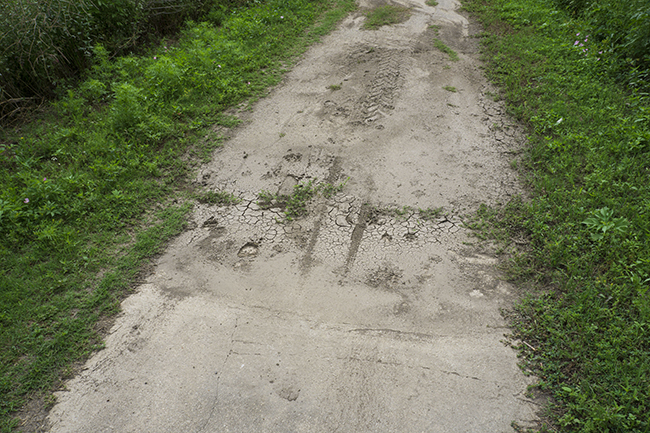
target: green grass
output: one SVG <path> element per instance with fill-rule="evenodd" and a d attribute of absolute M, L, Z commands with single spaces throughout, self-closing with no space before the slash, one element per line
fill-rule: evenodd
<path fill-rule="evenodd" d="M 386 25 L 392 25 L 404 22 L 410 17 L 410 9 L 405 7 L 392 5 L 385 5 L 377 7 L 366 12 L 366 20 L 363 26 L 363 29 L 374 30 Z"/>
<path fill-rule="evenodd" d="M 435 7 L 436 6 L 439 4 L 438 1 L 434 0 L 426 0 L 425 4 L 429 6 Z"/>
<path fill-rule="evenodd" d="M 418 209 L 418 215 L 420 219 L 427 221 L 433 221 L 437 219 L 441 216 L 445 215 L 444 208 L 441 207 L 437 208 Z"/>
<path fill-rule="evenodd" d="M 459 59 L 458 55 L 454 50 L 450 48 L 446 45 L 439 39 L 434 39 L 434 45 L 436 48 L 442 52 L 447 53 L 451 61 L 458 61 Z"/>
<path fill-rule="evenodd" d="M 456 87 L 447 85 L 443 87 L 443 89 L 450 92 L 455 93 L 458 91 Z"/>
<path fill-rule="evenodd" d="M 222 137 L 210 131 L 215 124 L 227 129 L 240 121 L 223 113 L 226 108 L 264 96 L 268 87 L 277 84 L 286 68 L 307 46 L 332 29 L 355 5 L 349 0 L 268 0 L 230 11 L 216 22 L 188 23 L 178 37 L 150 49 L 146 54 L 111 59 L 101 46 L 94 47 L 94 66 L 80 86 L 65 89 L 64 96 L 12 129 L 0 130 L 0 357 L 0 432 L 11 432 L 17 421 L 13 417 L 28 399 L 39 397 L 48 402 L 52 391 L 72 372 L 72 367 L 102 345 L 98 323 L 118 312 L 120 300 L 135 287 L 139 270 L 148 257 L 158 253 L 168 239 L 182 229 L 193 200 L 224 206 L 238 200 L 227 192 L 195 192 L 187 178 L 198 163 L 209 160 L 213 150 L 221 144 Z"/>
<path fill-rule="evenodd" d="M 314 179 L 295 185 L 292 194 L 288 195 L 273 194 L 267 191 L 261 191 L 258 195 L 258 200 L 257 204 L 264 209 L 275 207 L 283 209 L 285 216 L 288 221 L 307 215 L 307 207 L 310 201 L 317 196 L 321 196 L 328 199 L 342 190 L 347 182 L 347 180 L 337 185 L 326 183 L 319 183 Z"/>
<path fill-rule="evenodd" d="M 606 45 L 584 40 L 587 23 L 558 8 L 556 2 L 544 0 L 466 0 L 463 6 L 478 16 L 484 26 L 483 43 L 487 75 L 501 87 L 501 97 L 507 102 L 510 114 L 528 127 L 529 139 L 522 160 L 516 163 L 530 190 L 530 200 L 515 200 L 503 208 L 481 208 L 476 225 L 484 236 L 499 239 L 512 258 L 508 269 L 513 280 L 535 287 L 510 314 L 515 337 L 523 356 L 523 365 L 539 377 L 539 389 L 549 393 L 556 404 L 548 411 L 553 429 L 565 432 L 650 432 L 650 171 L 650 104 L 646 94 L 613 80 L 610 64 L 619 60 L 609 57 Z M 527 247 L 521 248 L 517 240 L 529 242 Z"/>
<path fill-rule="evenodd" d="M 196 200 L 201 203 L 214 205 L 225 206 L 237 204 L 241 202 L 240 198 L 235 196 L 231 193 L 226 192 L 222 191 L 209 191 L 196 194 Z"/>

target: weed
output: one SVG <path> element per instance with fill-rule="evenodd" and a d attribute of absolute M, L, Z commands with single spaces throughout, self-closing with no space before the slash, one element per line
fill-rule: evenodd
<path fill-rule="evenodd" d="M 418 214 L 420 218 L 421 219 L 427 221 L 433 221 L 439 218 L 444 212 L 444 208 L 440 207 L 438 208 L 437 208 L 418 209 Z"/>
<path fill-rule="evenodd" d="M 642 92 L 647 92 L 650 88 L 648 77 L 650 73 L 650 57 L 648 57 L 648 48 L 650 44 L 650 33 L 648 29 L 650 25 L 650 12 L 647 7 L 647 2 L 643 0 L 629 0 L 625 4 L 611 0 L 600 0 L 592 6 L 589 1 L 561 0 L 554 0 L 552 4 L 561 9 L 568 10 L 577 20 L 575 28 L 582 29 L 575 32 L 573 47 L 579 54 L 586 58 L 592 57 L 607 63 L 603 68 L 615 79 L 638 89 Z"/>
<path fill-rule="evenodd" d="M 260 208 L 265 209 L 269 209 L 273 207 L 277 204 L 279 196 L 275 195 L 268 191 L 264 190 L 258 193 L 258 199 L 257 204 Z"/>
<path fill-rule="evenodd" d="M 347 182 L 347 179 L 343 182 L 337 185 L 333 185 L 329 183 L 319 183 L 315 180 L 311 180 L 295 185 L 291 195 L 284 195 L 274 194 L 267 191 L 261 191 L 258 195 L 258 199 L 257 203 L 262 209 L 277 208 L 283 209 L 286 219 L 290 221 L 296 218 L 306 215 L 307 211 L 307 205 L 315 196 L 320 195 L 327 199 L 331 197 L 342 190 Z"/>
<path fill-rule="evenodd" d="M 454 93 L 458 91 L 456 87 L 450 86 L 448 85 L 443 87 L 444 90 Z"/>
<path fill-rule="evenodd" d="M 195 195 L 196 199 L 201 203 L 214 205 L 225 206 L 237 204 L 241 202 L 240 198 L 230 193 L 223 191 L 209 191 Z"/>
<path fill-rule="evenodd" d="M 363 26 L 363 29 L 374 30 L 383 26 L 397 24 L 406 21 L 410 15 L 410 9 L 401 6 L 385 5 L 370 10 L 366 14 L 366 20 Z"/>
<path fill-rule="evenodd" d="M 63 2 L 48 0 L 38 0 L 27 3 L 17 0 L 5 0 L 3 4 L 3 12 L 0 16 L 0 27 L 7 30 L 0 33 L 0 86 L 3 90 L 0 96 L 0 119 L 11 116 L 10 110 L 16 111 L 45 98 L 52 99 L 64 89 L 63 83 L 74 77 L 82 76 L 92 64 L 91 59 L 97 44 L 101 42 L 112 56 L 133 50 L 147 39 L 144 33 L 161 35 L 173 33 L 181 26 L 186 18 L 197 18 L 205 15 L 214 2 L 206 0 L 176 0 L 172 5 L 165 2 L 122 1 L 100 2 L 89 0 L 80 0 L 73 2 Z M 103 96 L 101 86 L 90 87 L 86 85 L 85 91 L 95 98 Z M 175 12 L 169 13 L 170 6 Z"/>
<path fill-rule="evenodd" d="M 307 211 L 307 203 L 317 194 L 318 189 L 313 186 L 313 180 L 310 180 L 305 183 L 300 183 L 294 186 L 294 191 L 290 196 L 286 197 L 285 204 L 285 214 L 288 220 L 290 220 L 305 215 Z"/>
<path fill-rule="evenodd" d="M 333 91 L 336 91 L 341 89 L 341 85 L 340 84 L 336 85 L 335 84 L 328 86 L 328 90 L 329 89 Z"/>
<path fill-rule="evenodd" d="M 410 206 L 389 206 L 387 207 L 374 207 L 372 211 L 374 215 L 380 215 L 389 216 L 398 220 L 406 220 L 412 217 L 417 217 L 419 220 L 424 221 L 431 222 L 436 220 L 445 214 L 443 207 L 439 208 L 416 209 Z"/>
<path fill-rule="evenodd" d="M 332 197 L 339 192 L 342 191 L 346 184 L 349 179 L 348 177 L 346 180 L 336 185 L 330 183 L 326 183 L 322 185 L 321 189 L 321 193 L 324 197 L 328 199 Z"/>
<path fill-rule="evenodd" d="M 592 217 L 588 218 L 583 221 L 583 224 L 587 225 L 592 231 L 591 236 L 592 241 L 602 241 L 607 236 L 613 236 L 625 234 L 629 226 L 628 220 L 624 218 L 614 218 L 614 211 L 606 207 L 604 207 L 595 211 Z"/>
<path fill-rule="evenodd" d="M 438 1 L 434 0 L 426 0 L 425 4 L 429 6 L 435 7 L 436 6 L 439 4 Z"/>
<path fill-rule="evenodd" d="M 448 54 L 449 57 L 451 61 L 458 61 L 459 59 L 458 55 L 454 50 L 450 48 L 446 45 L 439 39 L 434 39 L 434 46 L 441 51 L 447 54 Z"/>

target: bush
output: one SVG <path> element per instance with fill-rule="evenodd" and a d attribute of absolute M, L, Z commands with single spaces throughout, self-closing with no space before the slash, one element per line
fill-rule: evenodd
<path fill-rule="evenodd" d="M 30 98 L 36 97 L 40 98 L 52 96 L 56 83 L 61 79 L 72 74 L 86 66 L 92 44 L 92 34 L 93 20 L 87 3 L 83 1 L 65 2 L 58 0 L 9 0 L 0 5 L 0 28 L 5 29 L 0 35 L 0 114 L 4 115 Z"/>
<path fill-rule="evenodd" d="M 65 81 L 78 76 L 90 65 L 94 46 L 101 42 L 111 57 L 131 51 L 147 35 L 163 36 L 177 31 L 187 18 L 195 19 L 208 13 L 218 0 L 78 0 L 74 1 L 54 0 L 5 0 L 0 5 L 0 29 L 4 29 L 0 34 L 0 121 L 9 117 L 35 101 L 56 96 L 57 89 Z"/>

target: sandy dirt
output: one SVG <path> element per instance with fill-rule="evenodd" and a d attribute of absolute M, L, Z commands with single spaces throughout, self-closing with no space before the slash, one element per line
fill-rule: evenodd
<path fill-rule="evenodd" d="M 372 31 L 360 29 L 365 17 L 358 11 L 343 21 L 337 30 L 307 52 L 281 85 L 256 105 L 211 163 L 201 168 L 196 180 L 210 190 L 232 192 L 243 200 L 235 206 L 196 205 L 190 228 L 171 243 L 146 283 L 123 303 L 123 311 L 107 337 L 106 348 L 92 357 L 78 376 L 66 384 L 49 416 L 47 430 L 54 433 L 153 432 L 512 432 L 511 422 L 533 425 L 538 407 L 525 394 L 531 379 L 520 373 L 515 352 L 501 341 L 508 331 L 499 310 L 512 304 L 517 289 L 498 278 L 497 259 L 474 239 L 460 221 L 481 203 L 503 202 L 520 191 L 509 161 L 525 139 L 490 96 L 490 87 L 481 72 L 474 26 L 459 13 L 456 1 L 441 0 L 435 8 L 419 0 L 401 3 L 413 10 L 408 22 Z M 296 184 L 310 182 L 344 187 L 329 198 L 319 195 L 309 203 L 307 216 L 287 221 L 281 208 L 258 206 L 260 191 L 291 194 Z M 460 54 L 456 63 L 432 45 L 436 36 Z M 424 216 L 417 209 L 444 209 Z"/>

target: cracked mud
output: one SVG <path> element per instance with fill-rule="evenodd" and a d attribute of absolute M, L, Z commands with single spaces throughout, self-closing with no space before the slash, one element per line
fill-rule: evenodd
<path fill-rule="evenodd" d="M 107 338 L 105 348 L 88 361 L 83 371 L 61 391 L 48 419 L 50 432 L 510 432 L 512 420 L 523 426 L 535 424 L 537 406 L 525 396 L 530 380 L 519 371 L 515 353 L 501 342 L 507 329 L 498 309 L 510 305 L 517 290 L 499 278 L 491 251 L 475 246 L 461 219 L 481 204 L 503 202 L 520 191 L 510 161 L 524 142 L 522 133 L 490 97 L 492 90 L 480 71 L 473 25 L 457 11 L 457 2 L 442 0 L 434 8 L 421 1 L 399 2 L 413 10 L 408 22 L 372 31 L 360 30 L 364 15 L 355 12 L 336 31 L 310 50 L 280 85 L 249 114 L 241 113 L 245 123 L 195 178 L 207 190 L 231 192 L 242 200 L 233 206 L 196 205 L 190 228 L 173 241 L 145 285 L 123 303 L 123 312 Z M 290 195 L 297 184 L 310 182 L 345 186 L 327 199 L 320 193 L 307 203 L 306 215 L 288 220 L 280 207 L 259 206 L 258 193 Z M 460 54 L 456 63 L 432 45 L 438 37 Z"/>

